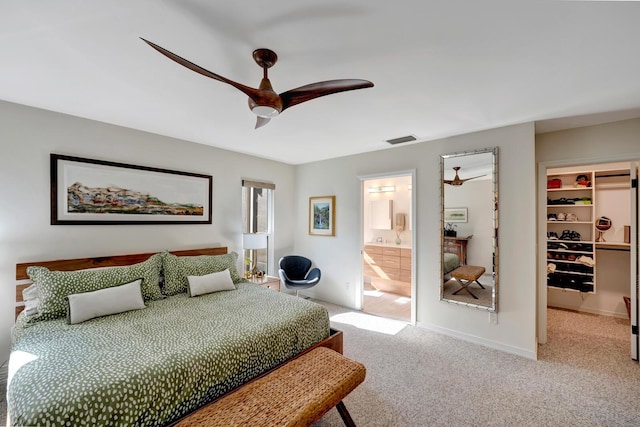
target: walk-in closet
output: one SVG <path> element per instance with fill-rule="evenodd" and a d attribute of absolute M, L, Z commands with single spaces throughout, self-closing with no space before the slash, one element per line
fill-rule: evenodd
<path fill-rule="evenodd" d="M 630 325 L 629 299 L 635 274 L 632 269 L 631 233 L 636 231 L 632 228 L 638 211 L 635 199 L 637 181 L 637 167 L 635 162 L 616 162 L 547 169 L 546 239 L 547 287 L 547 307 L 611 317 Z"/>

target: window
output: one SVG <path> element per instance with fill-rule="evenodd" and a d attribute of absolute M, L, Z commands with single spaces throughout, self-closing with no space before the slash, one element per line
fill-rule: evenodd
<path fill-rule="evenodd" d="M 272 236 L 272 204 L 273 190 L 275 190 L 275 185 L 271 183 L 243 180 L 242 183 L 242 191 L 243 233 L 265 233 L 267 236 L 267 248 L 251 250 L 244 249 L 244 267 L 245 275 L 250 271 L 255 263 L 258 269 L 266 275 L 269 273 L 269 242 Z"/>

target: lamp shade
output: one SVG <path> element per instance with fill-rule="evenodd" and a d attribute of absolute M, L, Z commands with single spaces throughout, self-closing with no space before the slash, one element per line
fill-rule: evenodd
<path fill-rule="evenodd" d="M 258 249 L 262 249 L 267 248 L 267 234 L 263 233 L 248 233 L 243 235 L 243 248 L 253 250 Z"/>

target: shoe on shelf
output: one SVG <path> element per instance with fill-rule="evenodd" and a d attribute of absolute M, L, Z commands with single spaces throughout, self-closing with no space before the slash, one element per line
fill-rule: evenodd
<path fill-rule="evenodd" d="M 572 230 L 563 230 L 563 231 L 560 237 L 558 238 L 561 240 L 572 240 L 571 237 Z"/>
<path fill-rule="evenodd" d="M 565 221 L 578 221 L 577 215 L 574 213 L 567 213 L 565 216 Z"/>
<path fill-rule="evenodd" d="M 576 261 L 580 263 L 588 266 L 591 267 L 595 266 L 595 262 L 594 261 L 591 257 L 583 255 L 577 258 Z"/>
<path fill-rule="evenodd" d="M 575 231 L 571 231 L 571 236 L 570 234 L 571 239 L 569 240 L 576 241 L 580 241 L 581 239 L 581 234 Z"/>
<path fill-rule="evenodd" d="M 558 236 L 556 232 L 554 232 L 550 231 L 552 232 L 547 232 L 547 239 L 550 240 L 558 240 Z"/>
<path fill-rule="evenodd" d="M 550 221 L 556 221 L 557 219 L 557 217 L 555 213 L 548 213 L 547 216 L 547 220 Z"/>
<path fill-rule="evenodd" d="M 557 220 L 560 221 L 565 221 L 566 215 L 565 213 L 560 212 L 558 213 L 557 214 Z"/>

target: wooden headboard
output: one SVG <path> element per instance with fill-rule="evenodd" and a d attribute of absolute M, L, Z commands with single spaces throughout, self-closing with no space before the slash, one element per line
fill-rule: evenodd
<path fill-rule="evenodd" d="M 51 270 L 62 271 L 68 271 L 91 268 L 119 266 L 124 266 L 138 263 L 144 261 L 157 252 L 152 252 L 148 253 L 97 257 L 47 261 L 42 261 L 22 263 L 16 265 L 16 297 L 15 317 L 24 309 L 22 293 L 31 283 L 26 272 L 27 267 L 36 265 L 46 267 Z M 220 255 L 228 253 L 228 247 L 215 247 L 213 248 L 207 248 L 187 250 L 170 251 L 173 255 L 182 256 L 213 255 Z"/>

